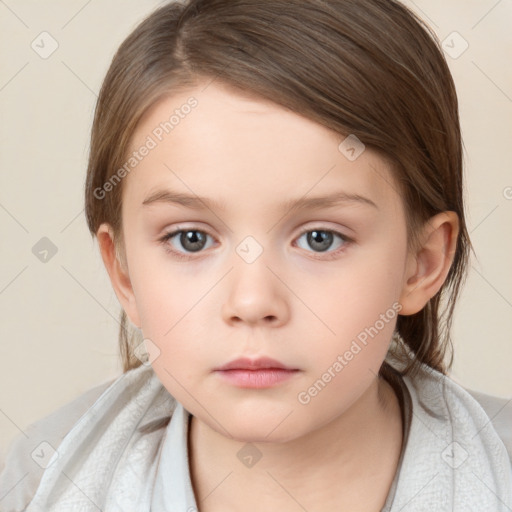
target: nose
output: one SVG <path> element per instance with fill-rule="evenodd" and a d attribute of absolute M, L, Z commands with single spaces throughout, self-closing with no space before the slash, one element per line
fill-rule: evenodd
<path fill-rule="evenodd" d="M 288 289 L 276 275 L 278 273 L 268 268 L 262 257 L 250 264 L 243 261 L 238 261 L 233 269 L 226 278 L 228 282 L 228 292 L 227 297 L 222 307 L 222 314 L 224 321 L 232 325 L 241 324 L 247 324 L 251 326 L 264 325 L 276 327 L 282 325 L 287 322 L 290 314 L 289 305 L 286 294 Z"/>

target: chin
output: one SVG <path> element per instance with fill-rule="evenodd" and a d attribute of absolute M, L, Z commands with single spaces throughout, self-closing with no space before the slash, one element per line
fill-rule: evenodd
<path fill-rule="evenodd" d="M 265 411 L 254 408 L 250 411 L 235 406 L 233 411 L 220 414 L 219 418 L 223 418 L 219 425 L 209 417 L 199 417 L 200 421 L 204 422 L 221 435 L 243 443 L 284 443 L 293 440 L 306 434 L 312 426 L 302 419 L 298 418 L 292 408 L 288 407 L 270 408 Z M 212 417 L 217 418 L 216 413 Z"/>

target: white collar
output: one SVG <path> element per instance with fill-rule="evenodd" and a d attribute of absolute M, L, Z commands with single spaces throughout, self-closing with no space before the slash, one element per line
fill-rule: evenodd
<path fill-rule="evenodd" d="M 188 454 L 187 450 L 188 444 L 188 433 L 190 413 L 178 402 L 166 431 L 161 447 L 160 459 L 154 484 L 151 505 L 151 512 L 178 511 L 183 512 L 198 511 L 190 477 Z"/>

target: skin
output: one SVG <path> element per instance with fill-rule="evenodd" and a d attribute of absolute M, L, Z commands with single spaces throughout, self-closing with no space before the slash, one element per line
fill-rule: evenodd
<path fill-rule="evenodd" d="M 396 320 L 389 321 L 308 404 L 299 403 L 297 394 L 310 388 L 365 329 L 375 325 L 380 316 L 398 303 L 403 315 L 418 312 L 442 286 L 452 262 L 458 230 L 457 215 L 443 211 L 426 223 L 420 237 L 421 245 L 408 252 L 404 208 L 388 164 L 368 147 L 355 161 L 350 161 L 337 149 L 344 136 L 271 103 L 212 82 L 164 99 L 144 115 L 132 140 L 132 150 L 140 147 L 153 130 L 192 95 L 199 103 L 123 180 L 122 216 L 124 244 L 117 259 L 111 226 L 103 224 L 97 232 L 101 253 L 115 291 L 130 320 L 151 341 L 152 367 L 168 391 L 193 415 L 189 436 L 189 456 L 192 481 L 199 510 L 322 510 L 329 506 L 335 509 L 378 511 L 384 505 L 398 462 L 403 439 L 399 404 L 390 384 L 377 376 L 390 342 Z M 239 388 L 223 381 L 213 369 L 242 356 L 268 356 L 299 370 L 290 380 L 268 389 Z M 290 200 L 324 196 L 337 191 L 363 196 L 375 202 L 375 207 L 360 201 L 346 201 L 333 207 L 293 211 L 282 205 Z M 216 200 L 224 204 L 198 210 L 162 201 L 143 206 L 144 199 L 162 188 Z M 163 243 L 160 238 L 179 229 L 206 232 L 205 246 L 197 253 L 182 245 L 178 236 Z M 323 252 L 301 232 L 306 229 L 340 233 L 351 242 L 334 235 L 330 248 Z M 237 247 L 248 235 L 254 238 L 264 252 L 250 264 L 237 253 Z M 255 466 L 246 467 L 236 455 L 249 442 L 263 454 Z M 177 251 L 189 259 L 181 259 L 165 248 Z"/>

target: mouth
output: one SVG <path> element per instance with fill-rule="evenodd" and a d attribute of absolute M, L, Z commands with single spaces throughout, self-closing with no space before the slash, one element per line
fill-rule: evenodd
<path fill-rule="evenodd" d="M 301 371 L 298 369 L 289 367 L 280 362 L 270 358 L 263 357 L 253 360 L 246 358 L 237 359 L 226 364 L 214 370 L 222 379 L 228 383 L 238 387 L 249 388 L 266 388 L 271 387 L 288 380 Z"/>

